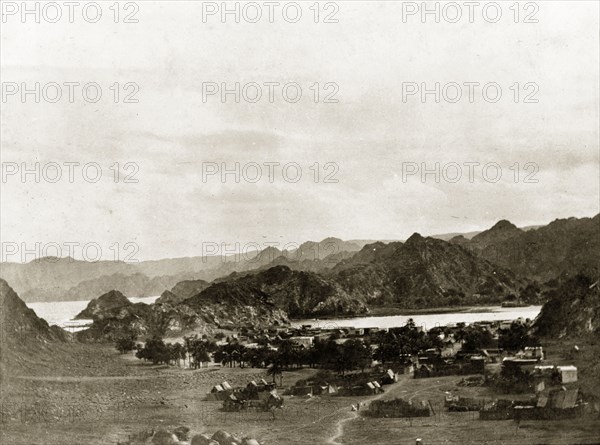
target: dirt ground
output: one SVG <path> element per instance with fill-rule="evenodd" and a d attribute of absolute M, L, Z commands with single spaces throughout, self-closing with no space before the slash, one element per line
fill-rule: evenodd
<path fill-rule="evenodd" d="M 379 396 L 363 397 L 285 397 L 284 409 L 275 411 L 275 417 L 268 412 L 227 413 L 220 411 L 221 402 L 203 400 L 212 386 L 225 380 L 234 385 L 244 385 L 252 379 L 267 378 L 265 370 L 215 367 L 193 370 L 144 364 L 131 355 L 121 356 L 108 346 L 75 344 L 60 347 L 76 348 L 78 360 L 58 365 L 51 359 L 52 349 L 40 354 L 40 363 L 46 363 L 45 369 L 33 364 L 21 371 L 19 376 L 5 376 L 2 386 L 2 404 L 0 408 L 0 444 L 5 445 L 78 445 L 87 444 L 108 445 L 126 441 L 129 435 L 148 429 L 186 425 L 194 434 L 205 432 L 212 434 L 221 428 L 235 435 L 255 437 L 267 445 L 288 444 L 413 444 L 420 437 L 424 444 L 452 443 L 525 444 L 588 444 L 600 442 L 600 420 L 588 418 L 582 420 L 522 422 L 518 425 L 513 421 L 479 421 L 477 413 L 450 413 L 442 409 L 445 391 L 466 396 L 493 398 L 488 389 L 480 387 L 457 388 L 456 383 L 462 378 L 452 377 L 415 380 L 405 375 L 398 384 L 385 387 L 387 391 Z M 436 414 L 427 418 L 409 419 L 378 419 L 366 418 L 351 410 L 351 405 L 361 401 L 365 403 L 376 397 L 387 398 L 401 397 L 406 399 L 431 401 Z M 299 379 L 306 379 L 316 371 L 305 369 L 285 373 L 283 385 L 290 385 Z"/>
<path fill-rule="evenodd" d="M 443 403 L 446 392 L 463 396 L 489 400 L 499 397 L 483 387 L 456 387 L 460 377 L 451 377 L 420 379 L 410 379 L 393 386 L 382 398 L 385 399 L 399 397 L 416 401 L 430 401 L 435 412 L 431 417 L 408 419 L 376 419 L 359 417 L 347 423 L 344 428 L 344 433 L 339 442 L 345 445 L 361 444 L 390 444 L 390 437 L 395 438 L 393 443 L 404 444 L 414 444 L 417 438 L 421 438 L 424 445 L 437 444 L 560 444 L 591 444 L 600 443 L 600 419 L 597 415 L 579 420 L 541 421 L 523 421 L 518 424 L 514 421 L 481 421 L 477 412 L 449 412 L 443 409 Z M 510 398 L 510 394 L 502 397 Z"/>

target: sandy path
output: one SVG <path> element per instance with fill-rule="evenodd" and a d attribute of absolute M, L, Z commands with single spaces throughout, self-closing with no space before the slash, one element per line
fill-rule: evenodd
<path fill-rule="evenodd" d="M 350 416 L 344 418 L 339 420 L 336 425 L 336 430 L 335 434 L 328 439 L 326 443 L 332 445 L 343 445 L 342 443 L 337 441 L 344 435 L 344 424 L 355 419 L 359 418 L 359 411 L 350 411 Z M 383 397 L 388 392 L 383 392 L 375 396 L 366 399 L 366 403 L 370 403 Z M 403 383 L 410 378 L 409 375 L 404 375 L 396 384 L 392 385 L 392 388 L 397 389 L 401 383 Z"/>

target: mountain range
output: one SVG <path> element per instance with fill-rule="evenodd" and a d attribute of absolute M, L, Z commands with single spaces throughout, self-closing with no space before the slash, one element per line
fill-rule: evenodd
<path fill-rule="evenodd" d="M 558 219 L 543 227 L 521 229 L 504 219 L 489 229 L 478 233 L 452 236 L 445 242 L 442 235 L 428 238 L 414 233 L 408 240 L 388 242 L 344 241 L 337 238 L 328 238 L 320 242 L 308 242 L 286 252 L 273 247 L 235 258 L 219 256 L 171 259 L 138 263 L 108 262 L 87 263 L 69 258 L 44 260 L 23 264 L 3 263 L 0 275 L 14 286 L 26 301 L 88 300 L 116 289 L 129 297 L 161 295 L 157 303 L 177 305 L 194 298 L 196 302 L 227 298 L 240 301 L 263 298 L 291 317 L 307 317 L 342 314 L 347 315 L 365 313 L 370 307 L 391 305 L 406 308 L 499 303 L 510 294 L 517 295 L 533 281 L 543 282 L 583 272 L 597 277 L 600 260 L 600 214 L 592 218 Z"/>
<path fill-rule="evenodd" d="M 205 262 L 194 259 L 165 260 L 166 270 L 174 275 L 146 275 L 159 273 L 155 263 L 134 265 L 108 262 L 88 263 L 67 259 L 55 259 L 44 264 L 32 263 L 2 267 L 2 276 L 10 275 L 21 285 L 30 286 L 24 294 L 54 296 L 62 278 L 70 287 L 62 296 L 67 297 L 84 296 L 89 300 L 98 295 L 79 316 L 95 320 L 91 328 L 78 336 L 82 338 L 110 337 L 114 333 L 133 328 L 141 334 L 170 331 L 179 332 L 200 326 L 209 328 L 244 324 L 249 326 L 284 324 L 290 319 L 362 315 L 377 307 L 415 308 L 486 304 L 497 304 L 510 296 L 539 295 L 539 283 L 567 282 L 582 273 L 597 278 L 600 261 L 600 214 L 592 218 L 558 219 L 545 226 L 524 230 L 505 220 L 469 238 L 459 235 L 451 237 L 448 241 L 415 233 L 405 241 L 362 243 L 329 238 L 318 243 L 308 242 L 293 251 L 281 251 L 272 247 L 236 262 L 215 258 L 206 259 L 213 266 L 196 272 L 182 268 L 203 266 Z M 44 338 L 60 338 L 62 332 L 35 317 L 6 282 L 2 281 L 3 305 L 19 314 L 19 326 L 32 326 Z M 155 304 L 133 303 L 125 296 L 142 296 L 150 293 L 161 294 Z M 547 291 L 551 286 L 546 286 L 545 297 L 550 301 L 565 299 Z M 597 326 L 597 316 L 594 312 L 586 325 Z M 552 305 L 565 312 L 564 308 L 555 301 Z M 591 299 L 577 298 L 578 305 Z M 33 274 L 30 281 L 26 280 L 28 270 Z"/>
<path fill-rule="evenodd" d="M 337 264 L 326 275 L 339 283 L 346 292 L 355 297 L 361 297 L 366 303 L 380 305 L 392 304 L 403 307 L 424 307 L 441 306 L 451 304 L 472 304 L 501 301 L 506 295 L 516 292 L 523 283 L 508 269 L 500 267 L 459 246 L 439 239 L 414 234 L 404 243 L 397 242 L 388 244 L 378 243 L 365 246 L 359 253 Z"/>
<path fill-rule="evenodd" d="M 451 243 L 460 245 L 476 253 L 481 257 L 489 261 L 512 270 L 516 275 L 543 282 L 554 278 L 572 276 L 582 271 L 590 276 L 598 276 L 600 261 L 600 214 L 592 218 L 578 218 L 558 219 L 545 226 L 526 231 L 519 229 L 508 221 L 500 221 L 490 229 L 475 236 L 470 240 L 457 237 L 450 239 Z"/>
<path fill-rule="evenodd" d="M 8 281 L 26 302 L 87 300 L 117 288 L 131 297 L 155 296 L 172 287 L 180 281 L 200 279 L 210 281 L 227 276 L 234 272 L 241 272 L 269 267 L 277 262 L 287 262 L 287 266 L 297 264 L 300 269 L 315 270 L 334 265 L 339 259 L 350 253 L 358 251 L 362 246 L 361 242 L 345 241 L 335 238 L 327 238 L 319 242 L 308 241 L 300 245 L 296 249 L 280 250 L 274 247 L 269 247 L 261 251 L 249 251 L 234 255 L 221 255 L 198 257 L 177 258 L 131 263 L 120 261 L 108 261 L 86 262 L 67 257 L 63 258 L 49 257 L 40 258 L 27 263 L 0 262 L 0 277 Z"/>

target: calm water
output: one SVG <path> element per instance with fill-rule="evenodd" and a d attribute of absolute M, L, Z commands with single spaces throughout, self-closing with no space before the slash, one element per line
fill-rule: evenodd
<path fill-rule="evenodd" d="M 63 301 L 61 302 L 45 302 L 27 303 L 27 306 L 34 310 L 38 316 L 46 320 L 49 324 L 63 326 L 64 323 L 72 319 L 88 305 L 89 301 Z M 151 296 L 153 297 L 135 298 L 127 298 L 133 303 L 143 302 L 149 304 L 153 303 L 160 296 Z"/>
<path fill-rule="evenodd" d="M 436 314 L 406 315 L 365 317 L 346 319 L 337 319 L 319 320 L 315 319 L 307 320 L 299 320 L 292 322 L 292 326 L 299 327 L 304 324 L 309 324 L 315 327 L 319 327 L 327 329 L 333 329 L 339 327 L 347 327 L 366 328 L 371 327 L 384 328 L 399 327 L 405 325 L 408 319 L 412 318 L 417 326 L 423 326 L 424 329 L 428 329 L 438 326 L 443 326 L 452 323 L 464 322 L 468 324 L 479 321 L 513 320 L 520 317 L 534 319 L 540 312 L 542 306 L 527 306 L 529 307 L 511 308 L 494 307 L 474 308 L 467 312 L 463 312 Z"/>
<path fill-rule="evenodd" d="M 437 325 L 441 326 L 459 322 L 472 323 L 476 321 L 512 320 L 520 317 L 534 319 L 539 313 L 542 306 L 530 306 L 519 308 L 508 308 L 496 307 L 474 308 L 467 312 L 463 312 L 436 314 L 406 315 L 365 317 L 346 319 L 336 319 L 320 320 L 316 319 L 304 320 L 297 320 L 292 322 L 292 326 L 299 327 L 304 324 L 310 324 L 315 327 L 329 328 L 346 327 L 364 328 L 369 327 L 387 328 L 403 326 L 409 318 L 413 319 L 417 325 L 429 329 Z M 27 303 L 28 307 L 32 308 L 38 316 L 45 319 L 48 323 L 63 326 L 65 322 L 69 321 L 85 308 L 89 301 L 66 301 L 64 302 Z M 142 302 L 149 304 L 153 303 L 159 296 L 140 298 L 129 298 L 133 303 Z"/>

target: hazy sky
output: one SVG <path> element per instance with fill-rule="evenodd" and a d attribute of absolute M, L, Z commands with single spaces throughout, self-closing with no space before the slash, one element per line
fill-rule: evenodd
<path fill-rule="evenodd" d="M 2 150 L 1 235 L 3 243 L 98 243 L 110 259 L 109 245 L 133 242 L 139 246 L 138 259 L 199 255 L 204 243 L 288 243 L 335 236 L 345 239 L 404 239 L 416 231 L 425 234 L 479 230 L 506 218 L 518 225 L 542 224 L 563 216 L 592 216 L 599 212 L 599 87 L 598 2 L 537 2 L 536 23 L 522 23 L 530 11 L 521 10 L 517 24 L 509 2 L 502 3 L 502 18 L 496 23 L 487 22 L 478 8 L 470 24 L 466 5 L 462 7 L 463 19 L 449 24 L 455 11 L 448 9 L 438 24 L 430 15 L 424 24 L 419 14 L 403 18 L 403 2 L 323 2 L 317 24 L 309 2 L 301 4 L 302 18 L 294 24 L 285 20 L 279 6 L 269 24 L 268 7 L 261 1 L 262 19 L 250 24 L 256 10 L 248 9 L 236 24 L 233 16 L 203 16 L 202 2 L 138 2 L 137 23 L 121 23 L 130 10 L 121 9 L 117 24 L 109 3 L 102 2 L 102 19 L 89 24 L 76 9 L 73 23 L 68 22 L 66 6 L 57 24 L 13 14 L 2 23 Z M 203 88 L 210 84 L 249 85 L 237 104 L 232 93 L 223 104 L 219 94 L 203 97 Z M 96 103 L 86 102 L 78 86 L 71 104 L 65 82 L 98 83 L 103 95 Z M 219 173 L 203 179 L 203 170 L 224 164 L 233 170 L 236 162 L 245 168 L 238 184 L 231 173 L 222 181 Z M 294 88 L 285 97 L 277 85 L 270 103 L 268 82 L 298 83 L 303 96 L 293 104 Z M 13 86 L 33 88 L 36 81 L 46 90 L 37 104 L 34 96 L 6 95 Z M 434 95 L 404 95 L 412 86 L 433 88 L 437 81 L 443 94 L 437 104 Z M 81 165 L 94 162 L 102 168 L 102 177 L 95 183 L 84 180 Z M 34 176 L 8 175 L 15 165 L 21 170 L 23 166 L 47 168 L 36 183 Z M 433 169 L 440 162 L 441 177 L 401 174 L 412 167 Z M 503 95 L 493 104 L 494 88 L 484 97 L 481 85 L 496 83 Z M 135 89 L 127 82 L 138 84 L 137 103 L 123 103 L 124 96 Z M 55 177 L 51 162 L 61 164 L 63 177 L 55 183 L 47 181 Z M 51 104 L 54 93 L 52 81 L 62 86 L 62 98 Z M 478 82 L 471 103 L 464 82 Z M 65 162 L 78 162 L 71 184 Z M 251 83 L 260 84 L 263 97 L 251 104 L 256 92 Z M 503 176 L 496 183 L 497 166 L 482 172 L 485 164 L 500 166 Z M 276 163 L 272 183 L 265 163 Z M 133 172 L 137 183 L 124 183 L 125 174 Z M 256 168 L 261 165 L 263 177 L 253 184 Z M 464 95 L 453 104 L 456 83 Z M 330 12 L 339 23 L 321 23 Z M 121 175 L 114 183 L 115 162 L 120 163 Z M 119 82 L 119 103 L 114 103 L 115 82 Z M 329 92 L 338 103 L 323 103 Z M 456 181 L 456 164 L 462 167 L 462 177 Z M 292 182 L 299 166 L 302 178 Z M 473 165 L 473 183 L 466 163 Z M 93 164 L 87 178 L 96 176 Z M 316 162 L 321 175 L 315 182 Z"/>

